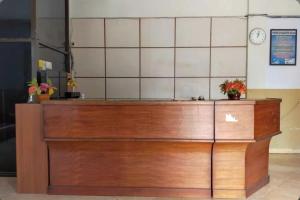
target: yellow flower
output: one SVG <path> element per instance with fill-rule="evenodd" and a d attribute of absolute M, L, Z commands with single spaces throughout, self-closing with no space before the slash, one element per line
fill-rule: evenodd
<path fill-rule="evenodd" d="M 70 79 L 67 83 L 68 86 L 74 88 L 78 85 L 77 84 L 75 80 L 74 79 Z"/>
<path fill-rule="evenodd" d="M 49 88 L 49 95 L 52 96 L 50 95 L 54 94 L 54 89 L 53 88 Z"/>

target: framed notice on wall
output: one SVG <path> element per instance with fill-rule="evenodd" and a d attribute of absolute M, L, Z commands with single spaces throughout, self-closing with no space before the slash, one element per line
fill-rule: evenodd
<path fill-rule="evenodd" d="M 296 65 L 297 49 L 297 30 L 295 29 L 271 29 L 270 46 L 270 65 Z"/>

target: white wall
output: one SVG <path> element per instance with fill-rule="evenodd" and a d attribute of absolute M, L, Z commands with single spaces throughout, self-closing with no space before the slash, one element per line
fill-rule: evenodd
<path fill-rule="evenodd" d="M 253 28 L 258 27 L 262 28 L 266 31 L 267 35 L 266 41 L 261 45 L 254 45 L 249 42 L 248 49 L 248 88 L 251 89 L 300 89 L 300 53 L 297 54 L 297 66 L 269 66 L 270 42 L 270 29 L 298 29 L 298 34 L 300 30 L 300 18 L 279 18 L 257 17 L 249 17 L 249 33 Z M 298 38 L 298 47 L 300 47 L 300 41 Z"/>
<path fill-rule="evenodd" d="M 70 0 L 70 18 L 111 17 L 175 17 L 198 16 L 245 16 L 247 13 L 247 0 Z"/>
<path fill-rule="evenodd" d="M 249 3 L 249 13 L 252 14 L 259 14 L 278 15 L 300 15 L 300 3 L 296 0 L 250 0 Z"/>
<path fill-rule="evenodd" d="M 72 50 L 74 57 L 74 68 L 80 91 L 85 94 L 87 98 L 126 99 L 190 99 L 194 97 L 202 96 L 206 99 L 212 99 L 227 98 L 220 91 L 219 86 L 224 80 L 237 78 L 244 79 L 246 75 L 247 35 L 247 17 L 217 17 L 169 18 L 154 17 L 156 18 L 124 18 L 120 19 L 86 18 L 73 18 L 70 23 L 71 31 Z M 94 87 L 90 85 L 106 85 L 101 87 Z M 234 60 L 231 55 L 235 55 Z"/>
<path fill-rule="evenodd" d="M 156 16 L 165 17 L 172 17 L 179 16 L 177 17 L 190 16 L 244 16 L 248 14 L 248 0 L 70 0 L 70 11 L 71 18 L 77 17 L 81 18 L 90 17 L 158 17 Z M 300 3 L 296 0 L 249 0 L 249 14 L 258 14 L 281 15 L 297 16 L 300 15 Z"/>
<path fill-rule="evenodd" d="M 300 3 L 296 0 L 248 0 L 220 0 L 70 0 L 70 12 L 71 18 L 127 17 L 182 17 L 191 16 L 195 17 L 208 16 L 244 16 L 248 14 L 248 2 L 249 4 L 249 14 L 252 15 L 266 14 L 271 15 L 296 16 L 300 16 Z M 248 51 L 248 87 L 251 89 L 291 89 L 300 88 L 300 80 L 299 76 L 300 72 L 300 66 L 299 53 L 297 60 L 298 65 L 289 67 L 285 66 L 269 66 L 269 32 L 271 28 L 300 28 L 300 20 L 296 18 L 273 18 L 254 16 L 250 16 L 248 29 L 250 33 L 253 28 L 258 27 L 264 28 L 267 34 L 267 39 L 265 43 L 261 45 L 254 45 L 249 42 Z M 299 45 L 300 40 L 297 41 Z"/>

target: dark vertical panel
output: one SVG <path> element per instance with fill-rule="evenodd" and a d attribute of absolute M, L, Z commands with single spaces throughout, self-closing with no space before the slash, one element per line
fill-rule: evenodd
<path fill-rule="evenodd" d="M 31 68 L 31 44 L 23 42 L 24 43 L 0 43 L 0 175 L 14 175 L 16 168 L 15 158 L 16 160 L 15 143 L 15 103 L 26 102 L 27 98 L 27 91 L 26 82 L 30 80 Z"/>
<path fill-rule="evenodd" d="M 5 38 L 29 38 L 31 33 L 30 28 L 30 23 L 32 8 L 31 10 L 32 3 L 31 5 L 31 0 L 4 0 L 0 5 L 0 37 Z"/>
<path fill-rule="evenodd" d="M 5 38 L 29 38 L 30 36 L 31 30 L 30 32 L 31 25 L 29 20 L 0 20 L 0 37 Z"/>

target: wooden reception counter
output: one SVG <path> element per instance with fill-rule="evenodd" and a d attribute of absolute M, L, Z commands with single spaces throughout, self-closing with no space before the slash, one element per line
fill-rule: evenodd
<path fill-rule="evenodd" d="M 267 99 L 265 100 L 216 101 L 90 101 L 71 100 L 61 101 L 48 101 L 41 104 L 16 104 L 17 120 L 17 192 L 24 193 L 75 194 L 83 195 L 142 196 L 199 197 L 236 198 L 248 196 L 269 182 L 268 169 L 268 157 L 269 145 L 271 137 L 280 133 L 280 99 Z"/>

